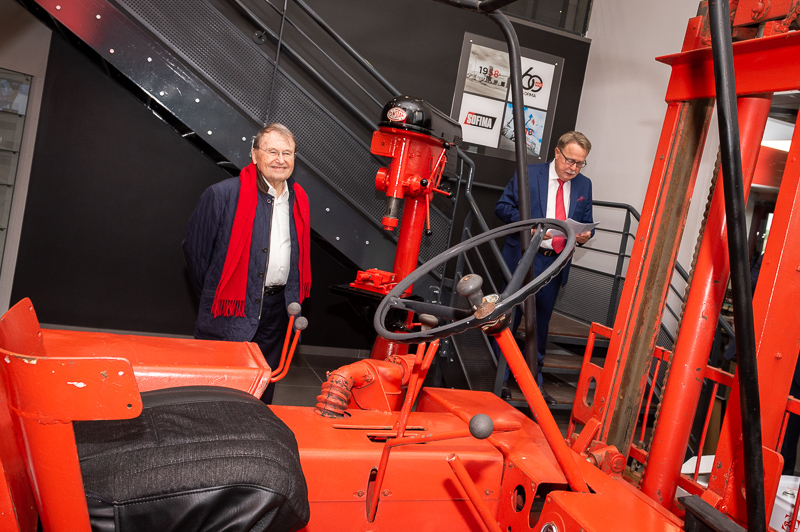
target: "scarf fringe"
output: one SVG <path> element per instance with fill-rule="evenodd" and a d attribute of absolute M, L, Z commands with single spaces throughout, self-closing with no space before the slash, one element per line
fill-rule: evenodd
<path fill-rule="evenodd" d="M 219 317 L 221 315 L 228 316 L 245 317 L 245 300 L 214 300 L 211 311 L 215 318 Z"/>

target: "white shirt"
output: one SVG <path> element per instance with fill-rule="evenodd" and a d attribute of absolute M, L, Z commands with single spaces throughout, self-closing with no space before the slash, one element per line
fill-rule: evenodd
<path fill-rule="evenodd" d="M 548 182 L 548 190 L 547 203 L 545 217 L 550 218 L 556 218 L 556 197 L 559 186 L 559 179 L 555 169 L 554 160 L 549 163 Z M 570 199 L 571 185 L 571 181 L 566 181 L 563 185 L 563 197 L 565 212 L 568 218 Z M 542 241 L 540 248 L 552 249 L 552 239 Z"/>
<path fill-rule="evenodd" d="M 288 185 L 285 185 L 282 194 L 277 197 L 277 191 L 267 182 L 269 193 L 273 200 L 270 240 L 270 244 L 265 279 L 265 286 L 278 285 L 285 285 L 288 279 L 291 262 L 291 242 L 289 196 Z"/>

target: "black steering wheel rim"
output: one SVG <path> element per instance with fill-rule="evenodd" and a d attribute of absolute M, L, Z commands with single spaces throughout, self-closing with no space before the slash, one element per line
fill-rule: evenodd
<path fill-rule="evenodd" d="M 377 308 L 373 323 L 377 333 L 388 340 L 400 343 L 415 343 L 443 338 L 492 323 L 539 290 L 561 271 L 573 255 L 576 242 L 574 230 L 564 221 L 546 218 L 517 221 L 475 236 L 439 254 L 416 269 L 403 279 L 386 295 Z M 536 228 L 537 234 L 518 265 L 528 264 L 523 268 L 517 267 L 506 290 L 496 298 L 494 309 L 489 313 L 478 318 L 472 310 L 458 309 L 444 305 L 413 301 L 400 297 L 406 290 L 428 273 L 460 254 L 500 237 Z M 551 265 L 527 284 L 522 287 L 522 281 L 528 268 L 532 267 L 534 255 L 537 251 L 541 236 L 547 229 L 555 229 L 566 234 L 566 246 Z M 391 309 L 405 310 L 419 314 L 426 313 L 451 322 L 418 331 L 397 333 L 387 330 L 384 324 L 386 316 Z M 512 288 L 514 293 L 506 293 Z"/>

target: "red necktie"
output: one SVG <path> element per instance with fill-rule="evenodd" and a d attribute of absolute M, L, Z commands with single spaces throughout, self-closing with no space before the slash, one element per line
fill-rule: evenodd
<path fill-rule="evenodd" d="M 559 186 L 556 197 L 555 213 L 555 217 L 560 220 L 566 220 L 566 215 L 564 203 L 563 188 L 564 182 L 559 179 Z M 566 238 L 558 236 L 552 239 L 552 245 L 555 252 L 559 253 L 565 248 Z"/>

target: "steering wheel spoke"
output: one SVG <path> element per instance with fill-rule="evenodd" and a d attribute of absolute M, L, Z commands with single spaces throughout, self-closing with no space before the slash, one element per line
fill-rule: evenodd
<path fill-rule="evenodd" d="M 533 219 L 513 223 L 485 232 L 455 246 L 428 261 L 399 282 L 378 306 L 374 320 L 375 329 L 383 338 L 402 343 L 416 343 L 457 334 L 469 329 L 495 323 L 505 314 L 548 283 L 567 263 L 573 254 L 575 245 L 575 233 L 565 221 L 553 219 Z M 535 229 L 533 237 L 508 286 L 501 295 L 491 294 L 483 298 L 474 296 L 477 292 L 470 282 L 469 292 L 472 297 L 471 310 L 400 298 L 401 294 L 426 275 L 448 261 L 487 242 L 518 232 L 529 232 Z M 551 265 L 523 287 L 527 272 L 531 270 L 536 253 L 545 233 L 549 227 L 567 234 L 566 246 Z M 424 330 L 408 332 L 395 332 L 387 330 L 385 323 L 388 312 L 393 309 L 432 315 L 446 322 Z"/>
<path fill-rule="evenodd" d="M 539 218 L 531 220 L 525 220 L 502 226 L 471 238 L 436 256 L 412 272 L 398 283 L 386 296 L 375 311 L 374 329 L 387 340 L 404 343 L 417 343 L 454 335 L 476 327 L 493 324 L 506 313 L 542 288 L 566 265 L 575 249 L 575 233 L 565 221 L 548 218 Z M 534 235 L 507 288 L 499 295 L 491 294 L 471 303 L 472 309 L 464 309 L 401 298 L 401 294 L 426 275 L 451 259 L 490 241 L 515 233 L 535 230 Z M 531 281 L 523 286 L 526 274 L 532 267 L 536 252 L 548 228 L 556 229 L 567 235 L 566 246 L 551 265 Z M 392 309 L 405 310 L 419 314 L 430 314 L 447 322 L 421 331 L 403 332 L 388 331 L 386 327 L 386 314 Z M 469 290 L 471 296 L 477 293 L 472 285 Z"/>
<path fill-rule="evenodd" d="M 390 308 L 398 310 L 404 310 L 418 314 L 428 314 L 438 318 L 450 321 L 455 321 L 463 319 L 471 315 L 473 311 L 466 309 L 460 309 L 442 305 L 421 301 L 397 297 L 391 299 L 388 303 Z"/>

